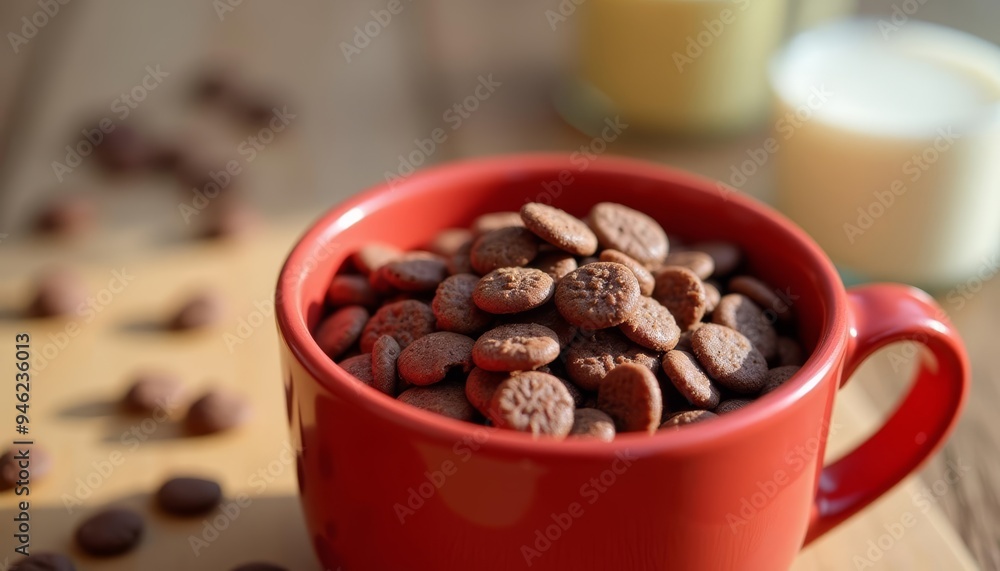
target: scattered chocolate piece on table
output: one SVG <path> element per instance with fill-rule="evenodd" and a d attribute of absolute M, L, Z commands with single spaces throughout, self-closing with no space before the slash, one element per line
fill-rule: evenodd
<path fill-rule="evenodd" d="M 79 236 L 92 229 L 96 218 L 97 210 L 93 199 L 84 195 L 78 194 L 74 195 L 66 195 L 55 198 L 40 212 L 36 221 L 36 229 L 39 233 L 57 236 Z"/>
<path fill-rule="evenodd" d="M 179 378 L 171 374 L 153 371 L 145 371 L 137 374 L 122 400 L 122 404 L 126 411 L 137 414 L 151 414 L 161 410 L 170 413 L 178 407 L 185 391 L 182 383 Z"/>
<path fill-rule="evenodd" d="M 112 556 L 121 554 L 131 550 L 138 545 L 144 534 L 145 524 L 142 517 L 134 511 L 122 508 L 111 508 L 98 513 L 86 519 L 77 527 L 75 535 L 76 542 L 83 551 L 93 556 Z"/>
<path fill-rule="evenodd" d="M 86 305 L 87 288 L 80 277 L 74 272 L 64 269 L 47 270 L 39 276 L 35 284 L 35 294 L 26 311 L 28 317 L 39 318 L 65 317 L 76 314 Z"/>
<path fill-rule="evenodd" d="M 34 482 L 44 479 L 51 471 L 53 463 L 53 457 L 45 448 L 36 443 L 23 446 L 16 446 L 5 451 L 0 457 L 0 492 L 13 489 L 18 486 L 18 482 L 24 480 L 22 472 L 24 463 L 28 463 L 30 471 L 30 480 Z"/>
<path fill-rule="evenodd" d="M 219 505 L 222 499 L 222 490 L 218 482 L 212 480 L 194 477 L 175 477 L 164 482 L 156 493 L 156 502 L 162 510 L 173 515 L 182 516 L 192 516 L 204 514 L 211 511 Z"/>
<path fill-rule="evenodd" d="M 185 331 L 205 328 L 217 324 L 222 318 L 225 313 L 225 303 L 220 295 L 211 291 L 195 294 L 182 304 L 168 322 L 168 328 L 177 331 Z"/>
<path fill-rule="evenodd" d="M 36 552 L 34 554 L 13 563 L 10 569 L 12 571 L 76 571 L 76 568 L 71 559 L 64 555 L 51 552 Z"/>
<path fill-rule="evenodd" d="M 216 433 L 235 428 L 247 422 L 251 415 L 251 407 L 244 397 L 225 389 L 215 389 L 207 392 L 193 403 L 188 410 L 185 419 L 185 427 L 188 433 L 194 435 L 206 435 Z"/>

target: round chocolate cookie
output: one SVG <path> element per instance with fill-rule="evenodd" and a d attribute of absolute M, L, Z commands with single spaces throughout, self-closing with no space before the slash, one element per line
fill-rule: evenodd
<path fill-rule="evenodd" d="M 693 251 L 699 251 L 708 254 L 713 260 L 714 271 L 713 275 L 719 277 L 723 277 L 727 276 L 737 269 L 742 261 L 742 253 L 739 247 L 732 243 L 721 241 L 707 241 L 692 245 L 689 249 Z"/>
<path fill-rule="evenodd" d="M 488 327 L 494 318 L 490 314 L 477 307 L 473 300 L 473 293 L 481 278 L 472 274 L 463 273 L 447 277 L 437 288 L 436 293 L 431 305 L 438 329 L 464 334 L 474 334 Z"/>
<path fill-rule="evenodd" d="M 704 252 L 688 250 L 688 251 L 671 252 L 663 261 L 663 266 L 678 266 L 690 269 L 699 279 L 703 280 L 707 279 L 713 274 L 715 269 L 713 258 Z"/>
<path fill-rule="evenodd" d="M 477 237 L 492 231 L 509 227 L 522 227 L 524 224 L 519 212 L 507 211 L 502 211 L 484 214 L 473 221 L 471 228 L 473 234 Z"/>
<path fill-rule="evenodd" d="M 178 407 L 185 391 L 180 379 L 171 374 L 152 371 L 148 371 L 137 374 L 122 400 L 122 406 L 126 411 L 136 414 L 151 414 L 161 410 L 169 413 Z"/>
<path fill-rule="evenodd" d="M 472 350 L 472 358 L 477 366 L 488 371 L 521 371 L 530 370 L 549 363 L 559 357 L 560 347 L 556 333 L 547 327 L 532 323 L 516 323 L 499 326 L 486 332 L 476 340 Z"/>
<path fill-rule="evenodd" d="M 474 419 L 476 411 L 465 395 L 465 389 L 461 384 L 453 383 L 438 383 L 430 386 L 413 387 L 401 393 L 397 399 L 413 406 L 459 420 L 470 421 Z"/>
<path fill-rule="evenodd" d="M 719 416 L 711 411 L 703 410 L 686 411 L 678 412 L 671 415 L 660 425 L 660 430 L 675 430 L 685 426 L 713 419 Z"/>
<path fill-rule="evenodd" d="M 711 316 L 713 322 L 735 330 L 747 337 L 766 359 L 770 360 L 774 358 L 777 352 L 777 334 L 774 328 L 761 309 L 746 296 L 739 294 L 729 294 L 722 297 L 716 309 Z"/>
<path fill-rule="evenodd" d="M 175 477 L 162 484 L 156 494 L 156 502 L 163 511 L 177 516 L 192 516 L 206 513 L 218 506 L 222 499 L 222 493 L 221 486 L 215 481 L 201 478 L 189 477 Z"/>
<path fill-rule="evenodd" d="M 597 330 L 617 326 L 629 318 L 635 309 L 640 297 L 638 283 L 634 275 L 627 267 L 620 264 L 608 262 L 597 262 L 582 266 L 561 279 L 555 291 L 555 303 L 561 315 L 572 325 L 589 330 Z"/>
<path fill-rule="evenodd" d="M 86 553 L 96 556 L 111 556 L 121 554 L 131 550 L 139 543 L 143 535 L 145 526 L 143 519 L 139 514 L 131 510 L 120 508 L 115 508 L 103 511 L 86 519 L 76 530 L 75 537 L 78 546 Z"/>
<path fill-rule="evenodd" d="M 396 396 L 398 381 L 397 362 L 401 352 L 399 345 L 391 335 L 383 335 L 376 340 L 371 353 L 372 386 L 378 390 L 390 396 Z"/>
<path fill-rule="evenodd" d="M 524 267 L 538 255 L 538 240 L 536 236 L 524 227 L 507 227 L 494 230 L 480 236 L 474 242 L 470 251 L 470 263 L 477 273 L 484 275 L 496 269 L 504 267 Z"/>
<path fill-rule="evenodd" d="M 469 240 L 455 251 L 447 260 L 447 268 L 450 275 L 465 274 L 471 274 L 475 271 L 472 267 L 470 253 L 474 240 Z"/>
<path fill-rule="evenodd" d="M 720 394 L 692 354 L 682 351 L 674 350 L 666 352 L 661 361 L 663 371 L 674 386 L 688 402 L 700 409 L 713 409 L 720 403 Z"/>
<path fill-rule="evenodd" d="M 634 345 L 617 330 L 603 330 L 595 332 L 591 337 L 580 337 L 570 344 L 565 353 L 565 361 L 567 373 L 578 386 L 587 391 L 597 390 L 602 381 L 611 370 L 620 365 L 627 363 L 635 363 L 643 366 L 655 373 L 660 367 L 659 359 L 654 352 Z"/>
<path fill-rule="evenodd" d="M 72 315 L 86 303 L 87 289 L 85 284 L 77 274 L 68 270 L 58 269 L 45 272 L 39 277 L 35 286 L 35 295 L 26 312 L 27 316 L 40 318 L 61 317 Z"/>
<path fill-rule="evenodd" d="M 419 338 L 401 351 L 397 364 L 397 368 L 400 378 L 416 386 L 424 386 L 440 382 L 452 371 L 467 373 L 472 369 L 472 356 L 474 340 L 461 334 L 449 332 L 434 332 Z"/>
<path fill-rule="evenodd" d="M 551 276 L 538 269 L 517 267 L 497 268 L 480 279 L 473 292 L 472 298 L 475 305 L 484 311 L 494 314 L 503 314 L 518 313 L 536 308 L 546 303 L 552 296 L 555 290 L 555 284 Z"/>
<path fill-rule="evenodd" d="M 678 266 L 664 266 L 657 274 L 653 297 L 669 310 L 682 331 L 686 331 L 701 320 L 707 310 L 707 302 L 705 292 L 700 279 L 690 269 Z"/>
<path fill-rule="evenodd" d="M 540 254 L 529 266 L 538 269 L 546 273 L 556 282 L 560 280 L 565 276 L 579 267 L 576 258 L 569 254 L 564 252 L 557 251 Z"/>
<path fill-rule="evenodd" d="M 790 322 L 793 318 L 792 308 L 779 297 L 780 290 L 773 289 L 761 280 L 751 276 L 742 275 L 732 278 L 729 282 L 730 292 L 746 296 L 761 308 L 764 313 L 784 322 Z"/>
<path fill-rule="evenodd" d="M 644 264 L 659 263 L 665 258 L 668 252 L 668 241 L 665 233 L 658 223 L 646 214 L 619 204 L 606 202 L 597 204 L 590 211 L 587 222 L 597 237 L 601 247 L 615 249 Z"/>
<path fill-rule="evenodd" d="M 372 385 L 373 381 L 372 353 L 365 353 L 358 355 L 354 355 L 336 364 L 356 379 L 366 385 Z"/>
<path fill-rule="evenodd" d="M 630 340 L 644 347 L 660 352 L 667 351 L 676 346 L 681 332 L 669 310 L 653 299 L 648 297 L 640 297 L 636 308 L 631 315 L 619 328 Z"/>
<path fill-rule="evenodd" d="M 779 366 L 768 371 L 763 389 L 760 391 L 760 395 L 764 395 L 773 391 L 781 386 L 796 373 L 802 368 L 794 365 L 789 366 Z"/>
<path fill-rule="evenodd" d="M 614 420 L 616 429 L 620 432 L 647 432 L 651 434 L 660 426 L 662 411 L 662 393 L 656 377 L 648 368 L 636 364 L 628 363 L 617 367 L 608 373 L 598 388 L 598 408 L 609 415 Z"/>
<path fill-rule="evenodd" d="M 177 331 L 183 331 L 203 328 L 211 326 L 219 322 L 225 314 L 225 303 L 220 295 L 215 292 L 203 292 L 192 297 L 182 305 L 168 322 L 168 328 Z"/>
<path fill-rule="evenodd" d="M 436 255 L 430 254 L 428 256 L 410 257 L 405 255 L 401 258 L 387 263 L 380 267 L 377 271 L 384 282 L 400 292 L 417 292 L 434 290 L 448 275 L 446 260 Z"/>
<path fill-rule="evenodd" d="M 184 421 L 187 432 L 193 435 L 205 435 L 219 432 L 240 426 L 249 420 L 251 413 L 250 406 L 242 396 L 223 389 L 216 389 L 207 392 L 193 403 L 189 407 Z"/>
<path fill-rule="evenodd" d="M 614 420 L 607 413 L 595 408 L 579 408 L 574 411 L 574 419 L 573 426 L 568 437 L 577 438 L 591 438 L 609 442 L 613 440 L 616 433 Z"/>
<path fill-rule="evenodd" d="M 358 305 L 366 307 L 374 307 L 378 301 L 377 296 L 368 279 L 359 275 L 339 275 L 332 279 L 327 291 L 326 299 L 329 304 L 335 307 Z"/>
<path fill-rule="evenodd" d="M 385 304 L 379 308 L 364 327 L 360 340 L 361 352 L 370 353 L 375 342 L 379 337 L 385 334 L 391 335 L 403 349 L 418 338 L 435 331 L 436 318 L 433 311 L 429 305 L 420 301 L 409 299 Z"/>
<path fill-rule="evenodd" d="M 9 571 L 76 571 L 76 568 L 72 561 L 66 556 L 61 554 L 50 552 L 37 552 L 12 564 Z"/>
<path fill-rule="evenodd" d="M 723 401 L 717 406 L 714 412 L 718 415 L 722 415 L 734 412 L 752 403 L 754 401 L 747 399 L 728 399 L 730 400 Z"/>
<path fill-rule="evenodd" d="M 321 349 L 332 359 L 336 359 L 353 345 L 359 338 L 369 319 L 369 311 L 360 305 L 353 305 L 340 308 L 321 322 L 315 333 L 314 338 Z"/>
<path fill-rule="evenodd" d="M 485 415 L 488 414 L 489 406 L 496 391 L 499 385 L 516 373 L 487 371 L 476 366 L 469 374 L 465 386 L 465 394 L 470 403 L 478 410 Z"/>
<path fill-rule="evenodd" d="M 376 270 L 387 263 L 400 258 L 403 253 L 400 249 L 394 246 L 382 243 L 368 243 L 353 253 L 351 259 L 352 263 L 363 275 L 368 276 Z"/>
<path fill-rule="evenodd" d="M 578 256 L 589 256 L 596 252 L 598 245 L 598 240 L 594 233 L 584 222 L 560 209 L 540 203 L 526 203 L 521 207 L 520 215 L 526 227 L 544 241 L 555 246 L 560 249 Z"/>
<path fill-rule="evenodd" d="M 706 299 L 706 309 L 705 313 L 708 314 L 712 313 L 717 307 L 721 299 L 721 294 L 717 286 L 710 282 L 703 282 L 702 286 L 704 290 Z"/>
<path fill-rule="evenodd" d="M 617 263 L 625 266 L 630 269 L 636 278 L 639 285 L 641 296 L 648 296 L 652 294 L 655 284 L 655 280 L 652 274 L 647 270 L 643 264 L 619 251 L 612 249 L 605 249 L 600 254 L 599 261 Z"/>
<path fill-rule="evenodd" d="M 577 335 L 577 328 L 567 322 L 559 312 L 554 303 L 549 303 L 543 306 L 525 313 L 508 316 L 504 319 L 509 323 L 533 323 L 547 327 L 556 333 L 561 348 L 564 348 L 570 344 Z"/>
<path fill-rule="evenodd" d="M 530 433 L 535 437 L 545 435 L 560 438 L 565 437 L 572 429 L 574 418 L 574 401 L 561 381 L 552 375 L 536 371 L 527 371 L 511 377 L 504 381 L 496 390 L 490 405 L 490 417 L 497 426 Z"/>
<path fill-rule="evenodd" d="M 692 348 L 699 362 L 711 378 L 726 388 L 740 394 L 756 394 L 763 388 L 768 370 L 766 360 L 747 338 L 735 330 L 716 324 L 705 324 L 692 334 Z"/>

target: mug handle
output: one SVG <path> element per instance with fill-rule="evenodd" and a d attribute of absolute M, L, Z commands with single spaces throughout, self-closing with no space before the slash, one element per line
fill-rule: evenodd
<path fill-rule="evenodd" d="M 923 361 L 908 394 L 880 429 L 865 442 L 836 462 L 823 469 L 805 541 L 808 544 L 869 504 L 912 472 L 937 450 L 952 428 L 964 404 L 969 383 L 969 365 L 964 345 L 938 304 L 927 294 L 915 288 L 891 284 L 875 284 L 848 289 L 849 337 L 841 386 L 845 384 L 861 362 L 877 350 L 893 342 L 918 341 L 928 348 L 936 362 Z"/>

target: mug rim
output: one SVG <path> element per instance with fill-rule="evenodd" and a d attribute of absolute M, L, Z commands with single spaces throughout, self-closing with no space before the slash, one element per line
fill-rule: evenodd
<path fill-rule="evenodd" d="M 727 207 L 750 211 L 804 246 L 821 274 L 818 283 L 827 299 L 825 320 L 814 349 L 802 367 L 786 384 L 749 406 L 691 429 L 671 431 L 667 434 L 625 433 L 608 442 L 585 439 L 533 439 L 529 434 L 493 428 L 454 419 L 417 408 L 375 390 L 358 390 L 360 385 L 321 350 L 311 334 L 302 305 L 302 287 L 312 271 L 305 271 L 305 262 L 322 246 L 369 213 L 394 202 L 401 193 L 419 193 L 433 190 L 442 178 L 470 180 L 488 173 L 527 171 L 556 173 L 572 167 L 569 154 L 533 153 L 503 155 L 452 162 L 424 169 L 395 184 L 380 183 L 335 205 L 314 221 L 294 245 L 280 270 L 275 296 L 275 316 L 281 341 L 311 379 L 328 391 L 380 417 L 383 422 L 394 423 L 423 436 L 459 443 L 487 429 L 491 434 L 481 447 L 523 455 L 543 454 L 550 457 L 577 458 L 605 458 L 624 451 L 641 456 L 683 452 L 690 449 L 712 447 L 740 432 L 766 423 L 779 412 L 790 407 L 823 382 L 843 356 L 847 342 L 847 294 L 830 259 L 802 229 L 770 207 L 733 189 L 727 196 Z M 659 164 L 622 157 L 603 156 L 589 165 L 587 170 L 645 178 L 682 187 L 694 192 L 716 193 L 723 183 Z"/>

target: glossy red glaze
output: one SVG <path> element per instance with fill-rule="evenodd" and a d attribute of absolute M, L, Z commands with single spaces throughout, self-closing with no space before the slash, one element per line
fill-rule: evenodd
<path fill-rule="evenodd" d="M 710 181 L 659 166 L 625 159 L 601 158 L 582 169 L 567 156 L 512 156 L 448 165 L 413 175 L 393 188 L 382 185 L 333 209 L 311 228 L 292 252 L 279 279 L 276 304 L 293 441 L 298 451 L 298 475 L 307 522 L 317 552 L 325 568 L 349 570 L 506 570 L 667 569 L 772 571 L 789 568 L 801 546 L 850 516 L 911 472 L 941 444 L 960 411 L 968 383 L 968 366 L 962 343 L 937 306 L 922 291 L 880 284 L 846 292 L 829 260 L 802 231 L 768 207 Z M 789 383 L 743 410 L 684 430 L 651 436 L 626 434 L 611 442 L 532 440 L 527 435 L 466 424 L 406 406 L 353 380 L 322 353 L 309 334 L 319 319 L 328 282 L 346 256 L 366 242 L 378 240 L 413 248 L 426 242 L 441 228 L 467 225 L 476 215 L 497 210 L 516 210 L 526 201 L 550 202 L 581 217 L 598 201 L 617 201 L 651 214 L 671 233 L 689 239 L 725 239 L 741 244 L 754 271 L 791 298 L 812 357 Z M 834 398 L 847 373 L 875 349 L 906 338 L 925 342 L 935 360 L 926 361 L 908 397 L 882 430 L 851 454 L 824 470 L 822 460 Z"/>

